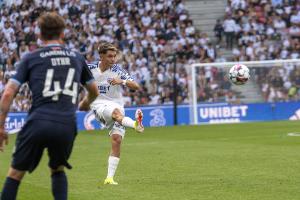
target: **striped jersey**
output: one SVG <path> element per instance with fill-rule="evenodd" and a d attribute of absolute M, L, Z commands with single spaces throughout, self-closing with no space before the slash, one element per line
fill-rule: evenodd
<path fill-rule="evenodd" d="M 115 64 L 104 72 L 101 72 L 100 67 L 100 61 L 94 63 L 88 64 L 88 66 L 90 70 L 93 75 L 98 88 L 100 94 L 92 104 L 91 106 L 94 106 L 102 101 L 112 101 L 119 104 L 119 105 L 123 107 L 124 105 L 122 93 L 123 91 L 122 85 L 112 85 L 109 83 L 112 78 L 116 78 L 117 77 L 123 80 L 128 80 L 133 81 L 133 79 L 126 70 L 123 69 L 119 64 Z"/>

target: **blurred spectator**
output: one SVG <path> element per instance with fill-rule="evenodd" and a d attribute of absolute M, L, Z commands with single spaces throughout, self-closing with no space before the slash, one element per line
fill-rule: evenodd
<path fill-rule="evenodd" d="M 225 37 L 226 39 L 226 48 L 228 48 L 232 49 L 233 45 L 234 38 L 235 36 L 235 32 L 236 22 L 232 19 L 230 15 L 227 15 L 223 23 Z"/>
<path fill-rule="evenodd" d="M 0 87 L 4 86 L 8 78 L 15 73 L 19 60 L 29 52 L 34 51 L 41 44 L 37 37 L 39 30 L 35 21 L 42 11 L 57 11 L 66 19 L 67 25 L 65 32 L 65 40 L 66 46 L 83 54 L 89 63 L 98 59 L 97 48 L 99 41 L 104 40 L 115 43 L 120 49 L 120 62 L 142 86 L 142 90 L 134 93 L 124 88 L 126 106 L 153 104 L 171 104 L 173 99 L 173 76 L 175 76 L 178 84 L 178 102 L 183 103 L 189 102 L 188 87 L 190 79 L 187 72 L 191 63 L 225 61 L 224 56 L 220 55 L 208 35 L 196 29 L 185 8 L 182 0 L 151 0 L 147 1 L 131 0 L 115 1 L 111 0 L 85 1 L 46 0 L 24 1 L 9 1 L 0 9 L 0 68 L 2 76 Z M 228 0 L 228 5 L 226 9 L 226 20 L 217 22 L 214 30 L 217 38 L 217 45 L 221 46 L 223 32 L 226 38 L 226 47 L 232 49 L 235 61 L 252 60 L 259 60 L 283 58 L 299 58 L 300 46 L 299 30 L 300 22 L 299 2 L 291 0 L 265 1 Z M 198 100 L 211 102 L 227 100 L 230 92 L 235 95 L 231 88 L 231 83 L 224 79 L 224 69 L 212 67 L 200 68 L 197 78 L 198 88 Z M 29 110 L 31 98 L 26 86 L 20 91 L 13 110 Z M 286 85 L 284 90 L 277 88 L 284 95 L 278 99 L 299 96 L 292 87 L 298 88 L 295 78 L 290 75 L 296 70 L 294 66 L 288 70 L 286 77 L 290 77 L 290 86 Z M 169 58 L 175 54 L 177 58 L 177 73 L 173 74 L 173 60 Z M 274 82 L 269 81 L 266 91 L 269 95 Z M 259 80 L 261 76 L 270 72 L 256 75 Z M 20 106 L 23 102 L 27 106 Z M 264 84 L 260 80 L 259 85 Z"/>
<path fill-rule="evenodd" d="M 217 43 L 219 43 L 219 45 L 222 41 L 222 37 L 224 30 L 220 20 L 218 19 L 214 28 L 215 37 L 217 38 Z"/>

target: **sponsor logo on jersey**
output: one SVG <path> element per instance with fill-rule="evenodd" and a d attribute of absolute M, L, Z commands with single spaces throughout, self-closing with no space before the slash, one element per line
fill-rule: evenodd
<path fill-rule="evenodd" d="M 99 87 L 98 85 L 98 89 L 101 95 L 101 93 L 104 94 L 102 93 L 107 93 L 109 91 L 110 87 L 111 86 L 100 85 Z"/>

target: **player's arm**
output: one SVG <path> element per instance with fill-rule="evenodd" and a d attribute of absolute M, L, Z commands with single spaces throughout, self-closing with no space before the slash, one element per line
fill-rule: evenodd
<path fill-rule="evenodd" d="M 132 90 L 139 90 L 140 88 L 139 84 L 136 82 L 134 80 L 126 70 L 120 68 L 119 71 L 119 73 L 117 77 L 113 78 L 110 82 L 110 84 L 115 85 L 122 85 L 127 87 Z"/>
<path fill-rule="evenodd" d="M 140 88 L 139 84 L 132 80 L 122 80 L 122 83 L 123 85 L 128 87 L 129 89 L 134 90 L 139 90 Z"/>
<path fill-rule="evenodd" d="M 85 85 L 84 87 L 85 87 L 88 93 L 87 94 L 79 104 L 79 110 L 83 111 L 87 111 L 89 110 L 89 106 L 96 98 L 99 94 L 99 92 L 97 88 L 97 86 L 95 82 L 96 81 L 94 81 L 90 83 Z"/>
<path fill-rule="evenodd" d="M 17 68 L 17 72 L 13 77 L 9 79 L 8 83 L 6 85 L 0 101 L 0 151 L 3 151 L 4 148 L 4 144 L 8 144 L 8 139 L 7 135 L 5 131 L 5 121 L 10 108 L 10 106 L 12 103 L 14 98 L 18 91 L 20 86 L 28 80 L 28 73 L 29 75 L 28 65 L 30 54 L 27 54 L 19 63 Z"/>
<path fill-rule="evenodd" d="M 112 80 L 111 78 L 110 84 L 113 85 L 123 85 L 127 87 L 132 90 L 138 90 L 140 88 L 139 84 L 132 80 L 126 79 L 128 80 L 123 80 L 119 78 L 113 78 Z"/>
<path fill-rule="evenodd" d="M 18 84 L 11 80 L 10 79 L 5 88 L 2 96 L 0 102 L 0 151 L 3 151 L 4 147 L 4 144 L 8 145 L 8 139 L 7 134 L 5 131 L 5 120 L 9 111 L 11 105 L 15 96 L 17 93 L 19 89 L 19 84 Z"/>

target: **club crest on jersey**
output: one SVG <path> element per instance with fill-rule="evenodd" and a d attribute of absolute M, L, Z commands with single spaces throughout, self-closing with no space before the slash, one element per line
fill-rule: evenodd
<path fill-rule="evenodd" d="M 114 79 L 112 78 L 108 78 L 107 81 L 110 85 L 112 83 L 110 82 Z"/>

